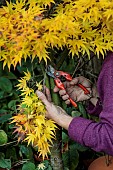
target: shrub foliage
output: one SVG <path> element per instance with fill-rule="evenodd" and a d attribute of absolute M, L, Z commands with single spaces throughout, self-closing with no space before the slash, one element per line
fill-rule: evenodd
<path fill-rule="evenodd" d="M 4 67 L 7 63 L 9 69 L 12 64 L 15 68 L 18 62 L 20 64 L 23 57 L 26 60 L 27 57 L 31 57 L 32 61 L 35 57 L 39 57 L 40 62 L 43 58 L 46 62 L 49 57 L 49 49 L 56 47 L 56 48 L 60 48 L 67 47 L 72 55 L 76 54 L 78 55 L 87 53 L 90 57 L 90 50 L 99 55 L 100 52 L 104 57 L 104 53 L 108 50 L 112 51 L 113 47 L 113 39 L 112 41 L 113 34 L 113 14 L 112 12 L 113 8 L 113 4 L 111 0 L 94 0 L 90 1 L 80 0 L 72 0 L 58 1 L 56 4 L 54 0 L 28 0 L 26 3 L 26 0 L 17 0 L 16 3 L 7 2 L 7 6 L 0 8 L 0 48 L 1 46 L 0 55 L 0 60 L 4 61 Z"/>

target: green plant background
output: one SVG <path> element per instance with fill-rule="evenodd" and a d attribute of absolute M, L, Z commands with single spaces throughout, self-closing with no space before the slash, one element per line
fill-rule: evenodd
<path fill-rule="evenodd" d="M 36 75 L 35 79 L 40 81 L 43 77 L 43 73 L 42 66 L 38 64 L 38 60 L 34 60 L 31 64 L 31 60 L 27 60 L 26 62 L 23 61 L 21 66 L 18 65 L 15 70 L 12 67 L 10 73 L 7 67 L 3 70 L 1 61 L 0 66 L 0 129 L 4 130 L 8 137 L 8 141 L 5 145 L 0 145 L 0 167 L 13 170 L 24 170 L 28 169 L 32 170 L 37 169 L 38 164 L 43 161 L 37 158 L 37 151 L 32 148 L 32 146 L 29 146 L 25 143 L 17 143 L 17 139 L 13 133 L 14 128 L 14 124 L 10 124 L 10 118 L 16 114 L 17 112 L 18 105 L 20 101 L 20 93 L 15 86 L 18 84 L 18 79 L 24 75 L 23 72 L 27 70 Z M 67 131 L 62 130 L 62 157 L 64 166 L 66 170 L 85 170 L 90 161 L 103 154 L 104 153 L 97 153 L 88 148 L 85 147 L 71 140 L 68 136 Z M 85 76 L 91 79 L 95 83 L 98 75 L 97 68 L 95 74 L 94 72 L 95 69 L 91 70 L 93 64 L 94 67 L 95 59 L 92 58 L 89 62 L 88 57 L 81 57 L 81 59 L 76 58 L 72 59 L 68 56 L 68 52 L 64 51 L 60 51 L 52 52 L 52 55 L 59 55 L 59 62 L 61 57 L 65 53 L 65 59 L 59 69 L 60 69 L 69 73 L 72 74 L 75 72 L 74 77 L 81 75 Z M 63 101 L 59 98 L 60 102 L 65 110 L 72 116 L 81 116 L 86 118 L 93 119 L 87 113 L 85 107 L 85 102 L 79 102 L 77 109 L 73 107 L 65 105 Z M 51 165 L 49 160 L 44 160 L 45 169 L 50 170 L 52 169 Z M 97 59 L 97 63 L 101 66 L 101 59 Z M 78 67 L 78 63 L 80 63 L 79 65 Z M 58 63 L 58 61 L 55 62 Z M 89 71 L 90 68 L 90 73 Z"/>

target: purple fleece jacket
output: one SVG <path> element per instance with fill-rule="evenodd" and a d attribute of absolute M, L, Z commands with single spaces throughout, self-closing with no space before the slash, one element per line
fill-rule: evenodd
<path fill-rule="evenodd" d="M 88 147 L 89 147 L 98 152 L 104 152 L 108 154 L 113 156 L 113 53 L 110 52 L 106 57 L 102 66 L 102 69 L 98 78 L 97 86 L 100 100 L 98 101 L 96 106 L 90 105 L 88 109 L 89 114 L 99 115 L 99 121 L 98 123 L 94 121 L 90 120 L 80 117 L 75 117 L 71 122 L 68 129 L 68 133 L 70 137 L 71 138 L 77 142 Z"/>

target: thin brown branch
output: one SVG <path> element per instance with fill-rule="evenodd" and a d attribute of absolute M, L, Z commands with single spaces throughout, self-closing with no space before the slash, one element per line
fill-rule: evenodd
<path fill-rule="evenodd" d="M 91 61 L 93 58 L 94 57 L 94 54 L 93 55 L 91 54 L 90 60 L 88 60 L 86 61 L 81 64 L 81 58 L 79 59 L 79 61 L 73 73 L 72 78 L 78 70 L 80 70 L 83 66 L 90 62 L 89 61 Z M 85 55 L 82 57 L 83 60 L 87 55 Z M 81 64 L 81 65 L 80 65 Z"/>

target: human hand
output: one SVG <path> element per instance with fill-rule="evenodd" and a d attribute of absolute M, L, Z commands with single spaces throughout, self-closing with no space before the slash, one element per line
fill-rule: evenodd
<path fill-rule="evenodd" d="M 49 102 L 52 102 L 51 95 L 49 88 L 48 89 L 45 85 L 43 88 L 43 93 L 44 93 L 46 97 Z"/>
<path fill-rule="evenodd" d="M 73 78 L 73 80 L 69 82 L 69 81 L 64 82 L 64 85 L 66 90 L 61 90 L 56 86 L 55 85 L 54 92 L 59 92 L 59 93 L 63 100 L 65 100 L 66 105 L 67 104 L 71 104 L 70 103 L 69 97 L 71 97 L 73 100 L 79 102 L 77 101 L 81 101 L 88 100 L 90 97 L 84 93 L 84 92 L 81 88 L 76 85 L 79 84 L 79 83 L 86 87 L 90 92 L 91 96 L 92 95 L 92 91 L 91 87 L 92 85 L 90 81 L 91 80 L 85 79 L 87 78 L 80 76 L 82 77 L 79 77 Z"/>
<path fill-rule="evenodd" d="M 66 129 L 68 129 L 68 127 L 73 118 L 66 113 L 61 107 L 57 106 L 52 103 L 48 101 L 44 93 L 43 93 L 38 90 L 37 89 L 36 93 L 39 98 L 40 99 L 41 99 L 44 104 L 45 104 L 47 112 L 46 113 L 46 117 L 53 120 L 54 121 L 60 126 Z"/>

